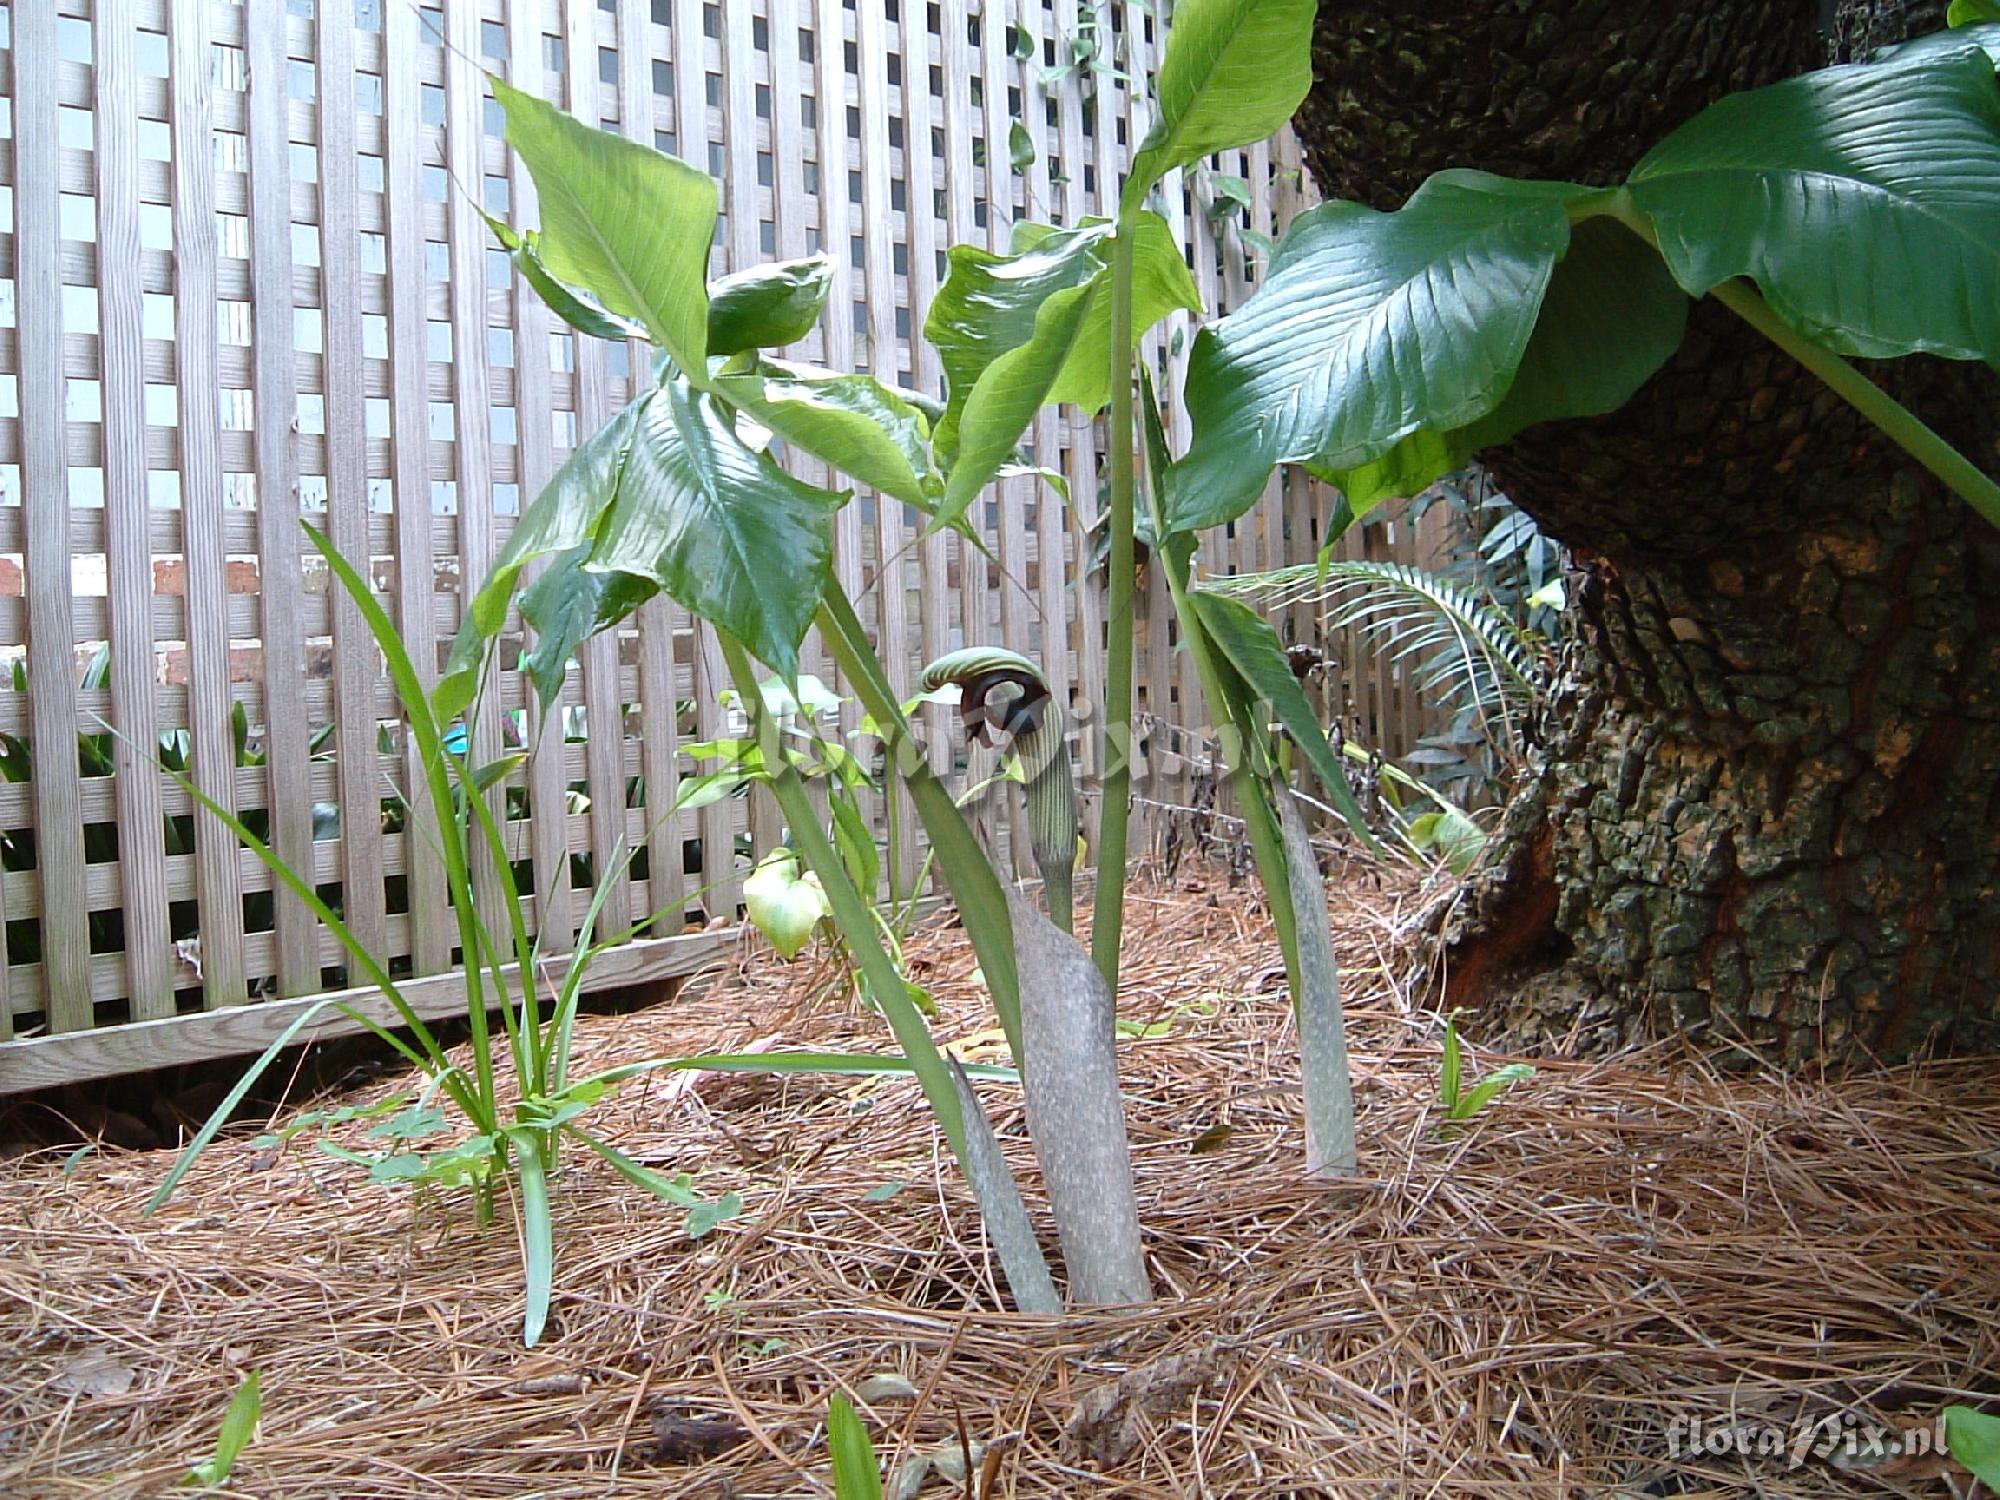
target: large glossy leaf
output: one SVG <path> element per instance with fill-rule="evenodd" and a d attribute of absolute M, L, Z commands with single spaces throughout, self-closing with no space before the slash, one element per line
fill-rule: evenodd
<path fill-rule="evenodd" d="M 705 272 L 717 216 L 717 186 L 706 174 L 649 146 L 594 128 L 495 77 L 490 83 L 505 112 L 507 140 L 528 166 L 536 185 L 542 224 L 537 247 L 541 263 L 557 281 L 584 289 L 612 314 L 639 322 L 684 371 L 705 375 L 708 305 Z"/>
<path fill-rule="evenodd" d="M 1144 333 L 1173 311 L 1184 309 L 1200 317 L 1204 307 L 1179 243 L 1164 220 L 1150 211 L 1140 213 L 1133 219 L 1133 337 L 1135 346 Z M 1092 416 L 1104 408 L 1111 398 L 1111 365 L 1110 296 L 1095 297 L 1086 312 L 1070 354 L 1045 398 L 1047 402 L 1073 404 Z M 1098 252 L 1108 257 L 1112 249 L 1107 241 Z"/>
<path fill-rule="evenodd" d="M 1518 182 L 1481 173 L 1452 170 L 1430 178 L 1400 211 L 1384 214 L 1353 203 L 1328 203 L 1300 217 L 1281 245 L 1264 282 L 1244 306 L 1199 335 L 1185 389 L 1196 432 L 1190 451 L 1175 471 L 1167 519 L 1176 530 L 1198 529 L 1233 519 L 1255 502 L 1273 465 L 1283 460 L 1348 470 L 1377 459 L 1412 432 L 1461 428 L 1489 413 L 1506 393 L 1534 328 L 1551 275 L 1571 236 L 1566 204 L 1583 190 L 1564 184 Z"/>
<path fill-rule="evenodd" d="M 920 408 L 868 375 L 847 374 L 766 359 L 751 373 L 716 378 L 715 388 L 778 437 L 818 457 L 860 483 L 925 510 L 934 509 L 944 489 L 930 462 L 929 421 Z"/>
<path fill-rule="evenodd" d="M 658 591 L 656 583 L 627 574 L 594 571 L 586 567 L 590 548 L 582 545 L 564 554 L 520 593 L 522 619 L 536 632 L 533 646 L 522 656 L 521 666 L 529 675 L 544 711 L 559 700 L 568 665 L 583 641 L 627 618 Z"/>
<path fill-rule="evenodd" d="M 1984 52 L 1996 65 L 2000 65 L 2000 21 L 1968 23 L 1956 29 L 1932 33 L 1879 50 L 1871 60 L 1877 62 L 1907 62 L 1917 58 L 1943 56 L 1976 48 Z"/>
<path fill-rule="evenodd" d="M 1576 225 L 1567 255 L 1557 264 L 1530 340 L 1507 393 L 1490 413 L 1467 426 L 1449 431 L 1426 427 L 1399 442 L 1387 455 L 1359 468 L 1335 471 L 1316 464 L 1320 476 L 1341 488 L 1356 516 L 1384 498 L 1416 494 L 1441 475 L 1463 468 L 1472 455 L 1540 422 L 1604 414 L 1622 407 L 1681 345 L 1689 302 L 1653 249 L 1612 219 L 1596 217 Z"/>
<path fill-rule="evenodd" d="M 1256 700 L 1267 704 L 1321 782 L 1322 788 L 1353 830 L 1370 848 L 1378 848 L 1319 718 L 1306 696 L 1272 628 L 1254 611 L 1236 599 L 1197 590 L 1189 596 L 1200 625 Z"/>
<path fill-rule="evenodd" d="M 1681 286 L 1697 296 L 1731 277 L 1749 277 L 1784 321 L 1840 354 L 1879 358 L 1917 352 L 2000 363 L 2000 92 L 1990 60 L 1970 50 L 1914 60 L 1829 69 L 1720 100 L 1666 139 L 1640 162 L 1628 180 L 1633 199 L 1654 224 L 1662 252 Z"/>
<path fill-rule="evenodd" d="M 1318 0 L 1182 0 L 1175 5 L 1156 85 L 1158 114 L 1133 161 L 1123 199 L 1126 211 L 1134 209 L 1165 173 L 1215 152 L 1260 141 L 1284 127 L 1312 84 L 1311 33 Z"/>
<path fill-rule="evenodd" d="M 925 336 L 937 349 L 946 376 L 947 404 L 937 430 L 940 451 L 955 453 L 960 416 L 977 382 L 998 358 L 1035 338 L 1039 313 L 1052 295 L 1102 279 L 1111 258 L 1114 226 L 1105 220 L 1087 220 L 1072 230 L 1025 222 L 1016 226 L 1011 252 L 1005 256 L 970 246 L 953 247 L 949 272 L 926 317 Z M 1177 240 L 1160 216 L 1145 211 L 1134 218 L 1134 340 L 1177 307 L 1201 313 L 1201 302 Z M 1094 298 L 1044 399 L 1075 404 L 1094 414 L 1110 399 L 1110 325 L 1108 296 Z"/>
<path fill-rule="evenodd" d="M 847 497 L 806 484 L 784 473 L 769 454 L 748 447 L 717 403 L 676 379 L 636 402 L 633 435 L 615 479 L 613 497 L 596 530 L 588 567 L 651 580 L 694 613 L 728 632 L 784 677 L 797 673 L 797 650 L 824 588 L 831 557 L 833 516 Z"/>
<path fill-rule="evenodd" d="M 805 338 L 818 321 L 832 282 L 832 263 L 825 254 L 805 258 L 757 265 L 720 279 L 709 288 L 707 351 L 711 356 L 727 356 L 748 350 L 779 348 Z"/>
<path fill-rule="evenodd" d="M 535 230 L 521 232 L 493 216 L 481 213 L 487 224 L 520 272 L 546 304 L 566 322 L 583 333 L 606 339 L 645 338 L 645 327 L 610 314 L 586 294 L 557 280 L 542 262 L 538 245 L 540 236 Z"/>
<path fill-rule="evenodd" d="M 946 410 L 935 431 L 940 455 L 955 455 L 961 414 L 977 381 L 999 357 L 1028 343 L 1036 334 L 1038 316 L 1052 295 L 1088 285 L 1103 269 L 1112 226 L 1099 220 L 1065 231 L 1032 224 L 1018 225 L 1013 252 L 1005 255 L 968 245 L 953 246 L 948 257 L 948 272 L 927 312 L 923 335 L 936 350 L 946 379 Z"/>
<path fill-rule="evenodd" d="M 1031 338 L 995 359 L 976 380 L 959 417 L 956 450 L 939 513 L 940 522 L 955 522 L 1000 469 L 1014 458 L 1019 440 L 1038 412 L 1078 342 L 1095 304 L 1110 297 L 1105 274 L 1101 274 L 1083 284 L 1053 293 L 1039 306 Z"/>
<path fill-rule="evenodd" d="M 451 671 L 470 670 L 484 642 L 502 630 L 513 589 L 524 566 L 540 556 L 577 549 L 592 539 L 600 518 L 616 496 L 647 397 L 627 406 L 576 448 L 523 515 L 469 606 L 467 624 L 454 646 Z"/>
<path fill-rule="evenodd" d="M 943 514 L 955 518 L 1013 456 L 1017 442 L 1043 404 L 1066 400 L 1095 413 L 1110 396 L 1110 309 L 1109 278 L 1113 225 L 1090 220 L 1075 229 L 1057 230 L 1035 224 L 1018 225 L 1013 253 L 1002 257 L 970 246 L 953 249 L 950 274 L 926 318 L 926 337 L 937 347 L 947 380 L 947 407 L 938 429 L 938 450 L 952 456 Z M 1173 234 L 1156 214 L 1142 213 L 1134 221 L 1134 340 L 1175 307 L 1200 311 L 1199 297 Z"/>

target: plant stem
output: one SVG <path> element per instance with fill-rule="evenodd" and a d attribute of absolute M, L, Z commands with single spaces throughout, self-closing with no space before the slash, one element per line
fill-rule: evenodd
<path fill-rule="evenodd" d="M 1783 321 L 1749 282 L 1737 280 L 1720 283 L 1710 294 L 1808 369 L 1991 523 L 2000 527 L 2000 487 L 1905 406 L 1895 400 L 1843 357 L 1818 345 Z"/>
<path fill-rule="evenodd" d="M 1014 1179 L 962 1069 L 941 1052 L 905 986 L 901 973 L 882 943 L 876 913 L 858 891 L 825 832 L 795 764 L 780 753 L 748 653 L 729 633 L 717 628 L 717 641 L 771 771 L 769 784 L 778 801 L 795 847 L 820 880 L 840 933 L 919 1082 L 956 1159 L 972 1187 L 1007 1281 L 1023 1311 L 1049 1315 L 1062 1310 Z M 849 675 L 886 691 L 879 661 L 870 661 L 872 669 Z M 822 607 L 821 622 L 838 625 L 841 612 Z M 900 722 L 896 703 L 889 699 L 890 722 Z"/>
<path fill-rule="evenodd" d="M 916 745 L 914 734 L 838 580 L 829 580 L 816 617 L 823 641 L 862 707 L 884 732 L 890 757 L 898 763 L 949 889 L 958 906 L 1014 1058 L 1022 1057 L 1019 993 L 1011 923 L 1002 887 L 955 803 Z"/>
<path fill-rule="evenodd" d="M 1236 791 L 1281 948 L 1291 993 L 1298 996 L 1302 982 L 1294 905 L 1290 898 L 1290 879 L 1284 843 L 1267 794 L 1257 782 L 1259 772 L 1251 762 L 1253 747 L 1250 737 L 1259 729 L 1254 722 L 1238 723 L 1235 747 L 1225 744 L 1226 772 Z M 1228 717 L 1230 700 L 1209 639 L 1188 598 L 1189 573 L 1186 557 L 1170 545 L 1159 548 L 1180 628 L 1196 668 L 1198 679 L 1213 716 Z"/>
<path fill-rule="evenodd" d="M 764 748 L 769 784 L 782 809 L 794 845 L 820 879 L 838 927 L 919 1080 L 956 1157 L 965 1160 L 965 1128 L 959 1097 L 935 1042 L 906 993 L 903 978 L 879 940 L 872 911 L 860 895 L 824 831 L 796 767 L 772 743 Z M 754 670 L 743 646 L 720 628 L 715 634 L 741 700 L 752 717 L 753 735 L 762 742 L 772 731 Z"/>
<path fill-rule="evenodd" d="M 1753 283 L 1741 278 L 1725 281 L 1710 289 L 1712 296 L 1810 371 L 1992 524 L 2000 527 L 2000 484 L 1980 470 L 1904 405 L 1894 399 L 1842 356 L 1822 346 L 1786 322 L 1771 307 Z M 1628 189 L 1620 189 L 1585 201 L 1572 216 L 1577 219 L 1602 215 L 1614 218 L 1657 251 L 1659 240 L 1651 222 L 1635 205 Z"/>
<path fill-rule="evenodd" d="M 1132 362 L 1134 223 L 1127 218 L 1113 241 L 1111 271 L 1110 496 L 1109 579 L 1106 633 L 1105 769 L 1098 841 L 1091 955 L 1116 1001 L 1129 835 L 1131 788 L 1131 723 L 1133 688 L 1134 460 L 1135 437 Z"/>

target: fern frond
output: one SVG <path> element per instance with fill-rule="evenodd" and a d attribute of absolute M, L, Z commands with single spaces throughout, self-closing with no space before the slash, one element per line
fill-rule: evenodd
<path fill-rule="evenodd" d="M 1486 718 L 1494 735 L 1512 746 L 1519 742 L 1526 713 L 1548 688 L 1547 672 L 1529 634 L 1502 610 L 1471 589 L 1437 573 L 1386 560 L 1344 560 L 1204 581 L 1203 589 L 1253 599 L 1268 610 L 1303 605 L 1316 608 L 1328 630 L 1353 629 L 1370 648 L 1411 669 L 1415 686 L 1460 710 L 1471 708 Z"/>

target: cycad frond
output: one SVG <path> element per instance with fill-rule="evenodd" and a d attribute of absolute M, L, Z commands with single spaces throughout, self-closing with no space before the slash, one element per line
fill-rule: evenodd
<path fill-rule="evenodd" d="M 1441 575 L 1401 563 L 1373 560 L 1347 560 L 1204 581 L 1203 589 L 1254 599 L 1267 610 L 1303 605 L 1317 608 L 1329 630 L 1354 629 L 1371 648 L 1412 669 L 1415 687 L 1461 710 L 1471 708 L 1487 719 L 1491 734 L 1511 744 L 1519 742 L 1524 716 L 1547 687 L 1547 672 L 1529 633 L 1479 593 Z"/>

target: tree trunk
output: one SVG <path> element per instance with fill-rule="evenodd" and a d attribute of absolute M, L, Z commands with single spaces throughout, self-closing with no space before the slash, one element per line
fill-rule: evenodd
<path fill-rule="evenodd" d="M 2000 1044 L 1994 977 L 2000 970 L 2000 536 L 1798 367 L 1710 302 L 1696 308 L 1686 346 L 1627 409 L 1606 419 L 1542 426 L 1484 457 L 1507 493 L 1580 557 L 1565 664 L 1533 782 L 1509 812 L 1496 857 L 1465 894 L 1439 943 L 1447 1004 L 1506 1002 L 1509 1027 L 1590 1044 L 1668 1028 L 1742 1040 L 1776 1059 L 1906 1056 L 1937 1040 L 1960 1048 Z M 1941 25 L 1942 2 L 1851 4 L 1824 18 L 1814 4 L 1731 0 L 1690 7 L 1599 0 L 1559 19 L 1530 4 L 1465 4 L 1437 8 L 1345 3 L 1321 7 L 1315 91 L 1296 122 L 1324 191 L 1393 207 L 1430 172 L 1452 164 L 1589 182 L 1616 181 L 1644 150 L 1714 98 Z M 2000 473 L 2000 385 L 1986 369 L 1916 359 L 1870 371 L 1984 468 Z"/>

